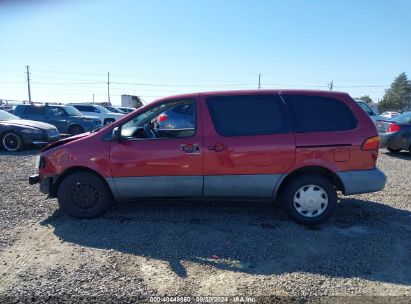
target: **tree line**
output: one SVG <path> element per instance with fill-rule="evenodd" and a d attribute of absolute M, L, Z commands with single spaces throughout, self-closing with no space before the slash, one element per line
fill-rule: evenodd
<path fill-rule="evenodd" d="M 401 73 L 395 78 L 390 87 L 386 90 L 383 98 L 378 104 L 379 111 L 381 112 L 389 110 L 402 111 L 411 111 L 411 81 L 408 80 L 406 73 Z M 372 103 L 372 99 L 367 94 L 358 98 L 368 103 Z"/>

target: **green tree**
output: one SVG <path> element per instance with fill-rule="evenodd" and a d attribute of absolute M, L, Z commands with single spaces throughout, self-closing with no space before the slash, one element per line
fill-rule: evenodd
<path fill-rule="evenodd" d="M 406 109 L 408 105 L 411 97 L 411 84 L 407 77 L 406 73 L 400 73 L 394 80 L 391 85 L 389 89 L 387 89 L 384 96 L 382 100 L 379 104 L 380 111 L 389 110 L 401 110 Z"/>
<path fill-rule="evenodd" d="M 358 98 L 359 99 L 367 103 L 371 103 L 373 102 L 369 95 L 364 95 Z"/>

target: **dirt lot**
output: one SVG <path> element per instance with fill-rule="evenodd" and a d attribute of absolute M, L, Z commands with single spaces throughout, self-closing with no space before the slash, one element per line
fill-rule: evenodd
<path fill-rule="evenodd" d="M 15 154 L 0 151 L 0 302 L 22 299 L 26 301 L 36 300 L 77 301 L 81 299 L 131 302 L 151 296 L 248 296 L 257 301 L 264 299 L 253 297 L 272 295 L 289 299 L 323 296 L 400 296 L 393 298 L 379 298 L 384 301 L 395 299 L 403 303 L 411 301 L 411 158 L 405 154 L 393 155 L 381 150 L 379 165 L 389 178 L 386 189 L 378 193 L 343 198 L 333 220 L 314 229 L 295 224 L 269 202 L 203 201 L 148 201 L 120 204 L 99 220 L 75 220 L 64 215 L 58 210 L 56 200 L 46 200 L 37 187 L 28 185 L 27 176 L 34 171 L 36 150 Z M 349 297 L 361 301 L 367 298 Z"/>

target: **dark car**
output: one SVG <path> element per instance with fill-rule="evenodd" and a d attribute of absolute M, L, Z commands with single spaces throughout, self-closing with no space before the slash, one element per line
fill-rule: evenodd
<path fill-rule="evenodd" d="M 13 114 L 22 118 L 45 122 L 53 125 L 57 127 L 60 133 L 75 135 L 90 131 L 92 131 L 102 127 L 100 119 L 96 117 L 84 115 L 72 106 L 64 105 L 34 105 L 29 104 L 25 105 L 17 105 Z"/>
<path fill-rule="evenodd" d="M 402 150 L 407 150 L 411 156 L 411 112 L 406 112 L 393 118 L 385 121 L 381 121 L 377 122 L 377 127 L 381 141 L 381 146 L 387 148 L 391 152 L 398 152 Z"/>
<path fill-rule="evenodd" d="M 24 146 L 29 145 L 43 146 L 55 141 L 59 140 L 59 132 L 55 126 L 45 123 L 29 120 L 24 120 L 0 109 L 0 146 L 7 151 L 18 151 L 24 148 Z"/>

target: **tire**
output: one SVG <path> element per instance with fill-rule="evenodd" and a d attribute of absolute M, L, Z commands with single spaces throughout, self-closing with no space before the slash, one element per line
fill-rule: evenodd
<path fill-rule="evenodd" d="M 387 147 L 387 150 L 392 153 L 397 153 L 401 151 L 401 149 L 394 149 Z"/>
<path fill-rule="evenodd" d="M 309 225 L 317 225 L 329 219 L 333 213 L 337 205 L 337 195 L 333 184 L 327 178 L 314 174 L 305 174 L 292 179 L 286 186 L 282 195 L 282 206 L 286 213 L 294 220 L 302 224 Z"/>
<path fill-rule="evenodd" d="M 83 133 L 84 133 L 84 129 L 79 125 L 74 125 L 70 126 L 69 130 L 69 134 L 73 136 L 76 135 Z"/>
<path fill-rule="evenodd" d="M 89 219 L 98 217 L 104 214 L 109 208 L 113 200 L 111 192 L 103 179 L 99 176 L 95 174 L 86 172 L 81 172 L 77 173 L 74 173 L 64 178 L 58 189 L 57 194 L 58 202 L 62 210 L 67 214 L 74 217 L 84 219 Z"/>
<path fill-rule="evenodd" d="M 2 136 L 1 141 L 1 146 L 7 151 L 12 152 L 16 152 L 22 150 L 24 143 L 22 137 L 18 134 L 14 132 L 10 131 L 12 132 L 7 132 Z"/>
<path fill-rule="evenodd" d="M 105 126 L 113 123 L 114 121 L 115 123 L 115 119 L 109 118 L 108 118 L 104 120 L 104 124 Z"/>

